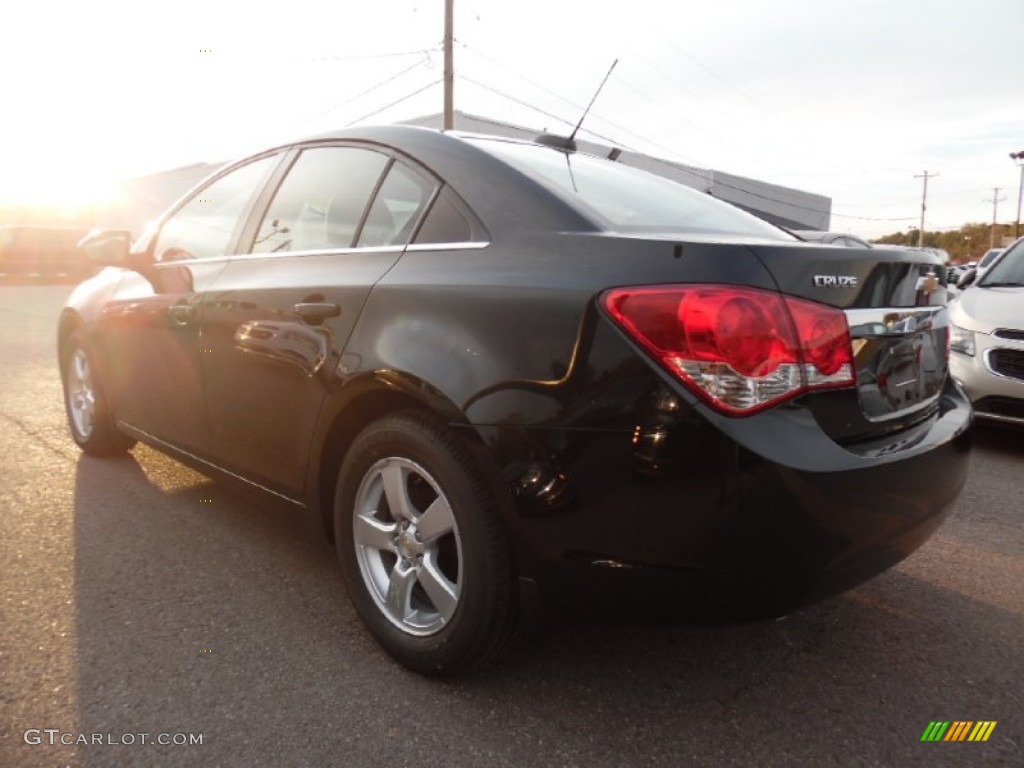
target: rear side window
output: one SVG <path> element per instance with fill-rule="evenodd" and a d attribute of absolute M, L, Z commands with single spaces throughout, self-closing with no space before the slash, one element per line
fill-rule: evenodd
<path fill-rule="evenodd" d="M 434 190 L 434 184 L 423 175 L 402 163 L 396 161 L 391 167 L 375 198 L 360 232 L 357 245 L 361 247 L 403 245 L 408 242 L 411 232 Z"/>
<path fill-rule="evenodd" d="M 464 212 L 453 193 L 446 186 L 437 197 L 415 239 L 415 244 L 469 243 L 483 238 L 474 233 L 474 226 L 468 214 Z"/>
<path fill-rule="evenodd" d="M 567 153 L 539 145 L 506 141 L 479 139 L 474 143 L 572 201 L 585 213 L 611 230 L 622 232 L 698 232 L 735 234 L 789 241 L 795 239 L 778 228 L 729 204 L 669 179 L 618 163 L 579 153 Z"/>
<path fill-rule="evenodd" d="M 260 225 L 253 247 L 253 253 L 260 253 L 343 249 L 352 247 L 359 227 L 372 195 L 390 159 L 385 154 L 360 147 L 312 147 L 302 152 L 280 185 Z"/>

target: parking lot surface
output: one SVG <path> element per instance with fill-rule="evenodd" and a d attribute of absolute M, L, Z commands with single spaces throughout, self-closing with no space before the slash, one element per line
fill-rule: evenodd
<path fill-rule="evenodd" d="M 401 670 L 372 643 L 346 599 L 334 555 L 315 521 L 223 487 L 144 446 L 115 461 L 81 456 L 66 432 L 54 347 L 55 323 L 68 286 L 0 286 L 0 766 L 547 766 L 1024 765 L 1024 432 L 979 429 L 968 485 L 946 526 L 914 556 L 866 585 L 779 621 L 728 627 L 692 627 L 564 619 L 502 664 L 466 680 L 437 683 Z M 922 743 L 920 738 L 931 721 L 997 721 L 987 743 Z"/>

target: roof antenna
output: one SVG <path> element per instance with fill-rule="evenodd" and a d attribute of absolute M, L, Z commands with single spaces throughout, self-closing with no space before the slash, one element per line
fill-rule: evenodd
<path fill-rule="evenodd" d="M 613 71 L 619 60 L 615 59 L 572 132 L 570 136 L 566 137 L 545 133 L 537 137 L 535 141 L 540 144 L 569 152 L 575 152 L 577 148 L 574 139 L 582 124 Z"/>
<path fill-rule="evenodd" d="M 611 65 L 608 71 L 588 105 L 572 133 L 568 138 L 567 142 L 575 148 L 574 139 L 582 124 L 596 100 L 618 62 L 616 58 Z"/>

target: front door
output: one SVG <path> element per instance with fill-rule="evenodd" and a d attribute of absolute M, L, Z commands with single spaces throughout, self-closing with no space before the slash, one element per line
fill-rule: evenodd
<path fill-rule="evenodd" d="M 204 346 L 201 339 L 202 299 L 224 269 L 240 233 L 240 224 L 260 186 L 279 158 L 267 156 L 222 174 L 187 200 L 165 221 L 147 245 L 151 263 L 144 268 L 125 275 L 116 299 L 105 306 L 98 336 L 110 362 L 110 385 L 119 420 L 176 447 L 203 455 L 209 446 L 201 373 Z"/>

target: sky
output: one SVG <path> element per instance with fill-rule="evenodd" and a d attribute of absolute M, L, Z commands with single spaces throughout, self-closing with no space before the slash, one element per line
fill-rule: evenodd
<path fill-rule="evenodd" d="M 832 229 L 873 237 L 918 226 L 924 171 L 930 173 L 925 229 L 955 229 L 965 222 L 992 221 L 994 188 L 999 188 L 999 221 L 1015 220 L 1021 175 L 1008 153 L 1024 149 L 1024 81 L 1021 66 L 1024 2 L 1013 0 L 741 0 L 605 3 L 577 0 L 455 0 L 455 109 L 540 130 L 570 130 L 614 60 L 619 62 L 583 125 L 582 136 L 680 162 L 733 173 L 832 197 Z M 254 4 L 221 0 L 41 2 L 10 1 L 1 12 L 0 200 L 73 204 L 112 195 L 116 180 L 199 162 L 223 162 L 273 145 L 351 124 L 392 122 L 442 111 L 443 0 L 295 0 Z"/>

